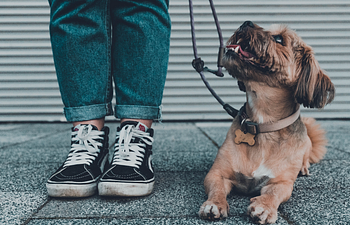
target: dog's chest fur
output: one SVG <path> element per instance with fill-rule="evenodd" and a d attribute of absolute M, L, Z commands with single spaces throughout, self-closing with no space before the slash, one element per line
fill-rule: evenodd
<path fill-rule="evenodd" d="M 247 176 L 239 172 L 235 172 L 235 177 L 238 184 L 235 185 L 235 189 L 240 192 L 248 194 L 252 194 L 260 191 L 262 187 L 266 186 L 266 185 L 271 178 L 274 178 L 274 175 L 271 170 L 267 168 L 262 164 L 261 164 L 258 169 L 252 172 L 251 176 Z"/>

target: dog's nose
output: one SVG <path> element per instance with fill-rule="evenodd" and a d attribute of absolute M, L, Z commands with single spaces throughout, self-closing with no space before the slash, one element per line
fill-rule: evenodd
<path fill-rule="evenodd" d="M 254 23 L 250 21 L 245 21 L 241 26 L 241 28 L 248 27 L 254 28 Z"/>

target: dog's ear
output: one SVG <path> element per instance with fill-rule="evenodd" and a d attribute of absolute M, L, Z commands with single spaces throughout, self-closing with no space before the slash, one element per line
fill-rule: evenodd
<path fill-rule="evenodd" d="M 300 55 L 296 57 L 296 61 L 299 68 L 297 70 L 297 77 L 298 75 L 295 91 L 295 97 L 298 103 L 302 104 L 306 107 L 315 108 L 323 108 L 327 104 L 331 102 L 334 98 L 335 89 L 333 84 L 328 76 L 324 72 L 320 67 L 317 61 L 314 56 L 312 49 L 308 45 L 299 51 Z"/>

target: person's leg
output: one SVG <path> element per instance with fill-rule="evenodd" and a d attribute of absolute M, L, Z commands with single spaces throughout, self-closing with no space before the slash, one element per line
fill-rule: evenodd
<path fill-rule="evenodd" d="M 110 61 L 110 36 L 109 1 L 86 0 L 82 1 L 60 0 L 49 0 L 51 8 L 50 29 L 52 47 L 57 76 L 61 93 L 62 100 L 65 106 L 64 110 L 67 121 L 73 122 L 71 149 L 65 162 L 49 179 L 46 185 L 49 195 L 55 197 L 85 197 L 94 194 L 105 163 L 108 157 L 108 127 L 104 127 L 104 117 L 112 113 L 111 103 L 112 95 L 112 89 Z"/>
<path fill-rule="evenodd" d="M 57 77 L 61 93 L 62 100 L 65 106 L 64 111 L 67 121 L 73 122 L 99 119 L 112 113 L 111 105 L 112 95 L 111 69 L 110 36 L 109 2 L 98 0 L 73 1 L 67 0 L 50 0 L 51 11 L 50 30 L 52 48 L 54 59 Z"/>
<path fill-rule="evenodd" d="M 105 120 L 104 116 L 103 118 L 90 120 L 80 121 L 73 122 L 73 127 L 75 127 L 82 124 L 90 124 L 94 126 L 99 130 L 103 130 L 102 129 L 104 126 Z"/>
<path fill-rule="evenodd" d="M 111 8 L 113 25 L 112 46 L 112 68 L 116 91 L 116 99 L 115 116 L 122 119 L 121 127 L 118 127 L 113 161 L 101 177 L 98 189 L 100 195 L 123 196 L 143 196 L 151 193 L 153 189 L 154 175 L 151 161 L 153 136 L 152 121 L 161 118 L 161 104 L 168 63 L 170 35 L 170 18 L 168 12 L 168 0 L 149 0 L 145 1 L 129 0 L 122 0 L 111 3 Z"/>
<path fill-rule="evenodd" d="M 167 0 L 149 0 L 143 1 L 134 0 L 116 1 L 111 2 L 113 30 L 112 41 L 112 71 L 115 83 L 116 95 L 115 117 L 119 118 L 148 119 L 152 120 L 161 118 L 160 108 L 167 71 L 168 60 L 169 56 L 170 30 L 170 18 L 168 12 L 168 4 Z"/>
<path fill-rule="evenodd" d="M 145 125 L 149 128 L 151 128 L 152 124 L 153 124 L 153 120 L 136 119 L 127 118 L 123 118 L 125 119 L 121 119 L 120 123 L 123 123 L 127 121 L 134 121 L 139 122 Z"/>

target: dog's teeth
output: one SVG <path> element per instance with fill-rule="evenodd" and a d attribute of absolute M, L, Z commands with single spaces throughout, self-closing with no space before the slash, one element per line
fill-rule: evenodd
<path fill-rule="evenodd" d="M 242 38 L 240 38 L 237 42 L 236 44 L 239 44 L 242 40 Z"/>
<path fill-rule="evenodd" d="M 239 53 L 239 50 L 240 46 L 238 46 L 233 50 L 237 53 Z"/>

